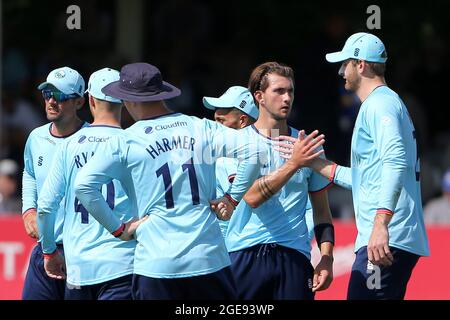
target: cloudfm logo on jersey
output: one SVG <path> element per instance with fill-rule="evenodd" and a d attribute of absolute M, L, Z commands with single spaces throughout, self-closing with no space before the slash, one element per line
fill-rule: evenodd
<path fill-rule="evenodd" d="M 157 125 L 154 127 L 148 126 L 150 127 L 145 127 L 144 130 L 146 134 L 150 134 L 155 131 L 159 131 L 168 129 L 182 127 L 186 127 L 188 126 L 187 122 L 182 121 L 178 121 L 176 122 L 168 124 L 158 125 Z"/>
<path fill-rule="evenodd" d="M 145 128 L 145 133 L 148 134 L 152 133 L 153 131 L 153 127 L 150 126 Z"/>
<path fill-rule="evenodd" d="M 85 143 L 86 141 L 98 143 L 101 142 L 105 142 L 109 140 L 111 138 L 109 137 L 102 137 L 90 136 L 88 137 L 84 135 L 80 137 L 78 141 L 79 144 Z"/>
<path fill-rule="evenodd" d="M 78 141 L 78 143 L 82 144 L 83 143 L 86 141 L 86 135 L 85 137 L 84 135 L 80 137 Z"/>

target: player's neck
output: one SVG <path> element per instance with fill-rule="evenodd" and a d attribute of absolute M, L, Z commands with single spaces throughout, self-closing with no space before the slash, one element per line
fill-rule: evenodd
<path fill-rule="evenodd" d="M 67 136 L 75 132 L 81 127 L 82 121 L 82 120 L 77 117 L 76 117 L 67 122 L 61 121 L 53 121 L 52 124 L 51 128 L 51 132 L 54 136 L 61 137 Z"/>
<path fill-rule="evenodd" d="M 377 88 L 381 86 L 386 85 L 386 81 L 385 81 L 384 77 L 375 77 L 371 79 L 367 78 L 362 79 L 362 82 L 359 89 L 356 91 L 356 95 L 360 98 L 361 103 L 365 101 L 370 94 Z"/>
<path fill-rule="evenodd" d="M 164 115 L 173 112 L 169 109 L 168 109 L 164 102 L 165 101 L 155 101 L 157 102 L 141 103 L 137 104 L 134 106 L 134 110 L 135 116 L 137 121 L 156 117 Z"/>
<path fill-rule="evenodd" d="M 258 130 L 260 133 L 268 137 L 275 137 L 281 135 L 288 135 L 289 133 L 289 128 L 286 120 L 277 120 L 270 117 L 262 117 L 260 116 L 254 125 Z"/>
<path fill-rule="evenodd" d="M 116 127 L 121 127 L 121 118 L 120 113 L 117 117 L 117 115 L 104 114 L 106 115 L 98 115 L 94 117 L 94 120 L 92 124 L 90 125 L 104 125 Z"/>

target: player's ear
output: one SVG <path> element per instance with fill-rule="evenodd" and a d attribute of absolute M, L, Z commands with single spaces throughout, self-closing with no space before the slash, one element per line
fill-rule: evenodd
<path fill-rule="evenodd" d="M 76 105 L 76 109 L 79 110 L 82 108 L 85 102 L 85 98 L 83 97 L 79 97 L 81 98 L 76 99 L 75 103 Z"/>
<path fill-rule="evenodd" d="M 261 102 L 264 102 L 263 96 L 263 92 L 261 90 L 257 90 L 254 94 L 254 96 L 255 100 L 259 107 L 260 104 L 261 106 Z"/>
<path fill-rule="evenodd" d="M 95 107 L 95 101 L 93 97 L 89 94 L 89 106 L 91 107 Z"/>
<path fill-rule="evenodd" d="M 239 125 L 240 129 L 241 129 L 247 126 L 248 120 L 249 122 L 249 117 L 246 115 L 242 114 L 241 116 L 240 114 L 239 121 Z"/>
<path fill-rule="evenodd" d="M 356 66 L 357 69 L 360 74 L 361 74 L 369 70 L 370 68 L 366 61 L 362 60 L 358 60 Z"/>

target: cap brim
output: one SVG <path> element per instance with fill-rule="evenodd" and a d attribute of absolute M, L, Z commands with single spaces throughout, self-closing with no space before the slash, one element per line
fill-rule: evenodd
<path fill-rule="evenodd" d="M 57 89 L 62 92 L 58 87 L 53 84 L 49 82 L 45 82 L 41 83 L 38 87 L 37 86 L 38 90 L 43 90 L 47 88 L 48 86 L 52 86 L 52 87 Z"/>
<path fill-rule="evenodd" d="M 213 97 L 203 97 L 203 103 L 205 107 L 209 109 L 214 110 L 217 108 L 232 108 L 233 106 L 227 103 L 224 103 L 224 101 L 222 99 Z"/>
<path fill-rule="evenodd" d="M 330 53 L 325 55 L 326 60 L 331 63 L 341 62 L 347 60 L 349 57 L 342 52 L 333 52 L 335 53 Z"/>
<path fill-rule="evenodd" d="M 37 88 L 38 90 L 42 90 L 46 88 L 49 84 L 48 82 L 44 82 L 40 84 Z"/>
<path fill-rule="evenodd" d="M 151 95 L 145 92 L 141 93 L 133 92 L 125 90 L 120 87 L 120 81 L 115 81 L 102 88 L 102 92 L 107 95 L 120 100 L 134 102 L 145 102 L 167 100 L 178 96 L 181 94 L 181 90 L 167 82 L 163 81 L 163 87 L 164 91 L 160 92 L 161 93 Z"/>
<path fill-rule="evenodd" d="M 122 100 L 111 97 L 102 93 L 102 97 L 97 96 L 87 90 L 84 92 L 88 94 L 92 97 L 98 100 L 104 101 L 117 104 L 121 104 L 122 106 Z"/>
<path fill-rule="evenodd" d="M 39 90 L 43 90 L 47 88 L 49 86 L 51 86 L 55 88 L 65 94 L 79 94 L 76 92 L 66 92 L 58 87 L 58 86 L 50 82 L 43 82 L 36 88 Z"/>

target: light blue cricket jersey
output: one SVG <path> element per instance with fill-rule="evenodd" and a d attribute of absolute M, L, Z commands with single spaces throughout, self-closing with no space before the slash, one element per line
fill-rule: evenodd
<path fill-rule="evenodd" d="M 113 215 L 98 191 L 98 185 L 106 183 L 114 178 L 120 180 L 129 192 L 136 192 L 140 218 L 147 214 L 149 218 L 136 229 L 137 245 L 135 255 L 134 273 L 153 278 L 176 278 L 202 275 L 215 272 L 229 265 L 230 261 L 215 214 L 211 211 L 209 201 L 216 198 L 215 161 L 220 157 L 237 155 L 241 161 L 234 184 L 227 192 L 238 202 L 259 173 L 259 167 L 256 147 L 252 148 L 250 142 L 240 138 L 239 132 L 209 120 L 189 116 L 178 113 L 172 113 L 163 116 L 139 121 L 126 130 L 127 138 L 111 139 L 106 152 L 93 158 L 80 172 L 75 183 L 76 194 L 85 206 L 111 231 L 116 230 L 121 223 Z"/>
<path fill-rule="evenodd" d="M 54 136 L 51 132 L 52 123 L 48 123 L 33 130 L 30 134 L 26 142 L 24 153 L 24 168 L 22 182 L 22 213 L 32 208 L 37 209 L 38 194 L 39 195 L 52 163 L 53 158 L 59 145 L 67 138 L 73 135 L 61 137 Z M 62 242 L 62 231 L 64 215 L 64 206 L 62 203 L 58 210 L 54 231 L 57 244 Z M 84 121 L 79 129 L 90 124 Z"/>
<path fill-rule="evenodd" d="M 380 86 L 373 91 L 362 104 L 355 125 L 352 138 L 351 168 L 337 166 L 334 182 L 348 188 L 352 188 L 353 199 L 358 233 L 355 245 L 355 251 L 368 244 L 373 227 L 373 222 L 377 209 L 387 209 L 395 212 L 389 226 L 389 245 L 424 257 L 429 255 L 428 241 L 424 222 L 419 177 L 420 166 L 417 149 L 414 127 L 406 107 L 401 99 L 396 93 L 386 86 Z"/>
<path fill-rule="evenodd" d="M 230 185 L 233 181 L 235 177 L 238 165 L 238 160 L 230 158 L 221 158 L 217 160 L 216 167 L 217 191 L 217 197 L 222 196 L 228 189 Z M 313 213 L 311 203 L 309 197 L 308 198 L 305 216 L 310 242 L 314 236 L 314 228 Z M 221 231 L 225 239 L 229 222 L 229 221 L 218 220 Z M 240 206 L 244 205 L 244 202 L 241 201 Z"/>
<path fill-rule="evenodd" d="M 74 181 L 77 174 L 97 152 L 102 157 L 107 141 L 112 137 L 126 134 L 121 128 L 103 125 L 87 126 L 80 130 L 72 137 L 63 143 L 55 156 L 54 161 L 43 187 L 38 202 L 38 210 L 40 223 L 42 227 L 41 244 L 45 253 L 53 252 L 56 247 L 52 231 L 55 217 L 53 213 L 64 196 L 65 212 L 63 231 L 64 252 L 67 270 L 67 282 L 72 285 L 83 286 L 101 283 L 127 275 L 132 274 L 134 253 L 136 241 L 123 241 L 115 237 L 90 215 L 76 197 L 73 188 Z M 101 187 L 103 196 L 114 214 L 119 220 L 126 222 L 137 216 L 137 210 L 136 203 L 127 198 L 120 182 L 114 180 Z"/>
<path fill-rule="evenodd" d="M 307 221 L 313 225 L 312 218 L 305 217 L 308 200 L 308 192 L 319 192 L 326 188 L 330 183 L 327 179 L 316 173 L 309 168 L 300 168 L 291 178 L 282 189 L 257 208 L 253 209 L 243 201 L 239 204 L 229 222 L 226 238 L 226 244 L 229 252 L 245 249 L 258 244 L 275 243 L 300 251 L 310 260 L 311 238 Z M 239 131 L 240 132 L 248 128 L 248 134 L 252 136 L 267 147 L 268 162 L 261 168 L 260 176 L 266 175 L 283 165 L 286 160 L 279 156 L 278 152 L 273 151 L 274 141 L 262 135 L 253 125 Z M 298 137 L 298 130 L 290 128 L 291 136 Z"/>

